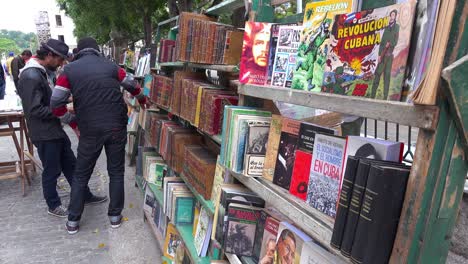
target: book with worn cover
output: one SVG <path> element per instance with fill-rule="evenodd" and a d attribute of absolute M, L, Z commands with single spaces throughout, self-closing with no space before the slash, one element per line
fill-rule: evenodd
<path fill-rule="evenodd" d="M 259 257 L 259 263 L 273 263 L 274 259 L 274 255 L 276 247 L 276 238 L 277 238 L 280 221 L 274 217 L 268 216 L 265 222 L 263 234 L 260 247 L 261 249 Z"/>
<path fill-rule="evenodd" d="M 203 257 L 205 257 L 207 253 L 208 247 L 210 241 L 211 233 L 213 222 L 213 218 L 208 213 L 205 208 L 206 207 L 202 207 L 199 216 L 197 223 L 196 233 L 194 237 L 194 242 L 195 246 L 198 256 Z"/>
<path fill-rule="evenodd" d="M 241 56 L 242 52 L 243 38 L 244 32 L 240 31 L 228 30 L 226 33 L 226 39 L 224 47 L 224 53 L 222 57 L 222 64 L 229 65 L 237 65 L 240 61 Z"/>
<path fill-rule="evenodd" d="M 191 133 L 180 133 L 174 134 L 171 139 L 173 147 L 172 160 L 171 168 L 177 173 L 181 173 L 183 171 L 183 167 L 185 159 L 185 146 L 190 145 L 201 145 L 202 141 L 202 136 L 198 133 L 195 132 Z"/>
<path fill-rule="evenodd" d="M 350 200 L 349 205 L 349 209 L 344 228 L 341 243 L 341 250 L 342 254 L 348 257 L 351 255 L 351 252 L 356 233 L 357 225 L 359 220 L 359 216 L 362 209 L 362 204 L 364 196 L 366 189 L 368 178 L 371 166 L 376 165 L 383 165 L 388 166 L 401 167 L 406 168 L 406 165 L 401 164 L 396 162 L 359 158 L 359 162 L 356 169 L 356 175 L 354 181 L 353 189 Z"/>
<path fill-rule="evenodd" d="M 280 26 L 278 35 L 278 39 L 276 51 L 274 60 L 273 69 L 271 80 L 270 84 L 274 86 L 285 87 L 291 87 L 294 73 L 296 66 L 297 52 L 299 47 L 300 41 L 300 35 L 303 28 L 302 26 Z"/>
<path fill-rule="evenodd" d="M 167 226 L 167 230 L 165 239 L 163 252 L 164 256 L 172 260 L 174 259 L 177 247 L 181 244 L 182 244 L 182 240 L 175 226 L 171 223 L 170 222 Z"/>
<path fill-rule="evenodd" d="M 335 218 L 338 197 L 340 186 L 346 148 L 346 139 L 332 135 L 316 134 L 314 144 L 314 152 L 312 159 L 307 197 L 307 203 L 316 209 L 333 218 Z"/>
<path fill-rule="evenodd" d="M 409 2 L 352 13 L 336 15 L 330 37 L 333 41 L 328 51 L 322 88 L 322 92 L 396 101 L 401 100 L 402 87 L 410 45 L 415 9 L 415 2 Z"/>
<path fill-rule="evenodd" d="M 334 134 L 337 132 L 332 129 L 323 127 L 315 124 L 303 122 L 300 126 L 298 144 L 295 155 L 295 159 L 289 192 L 293 195 L 305 201 L 307 197 L 307 193 L 310 175 L 310 170 L 312 159 L 314 146 L 314 142 L 316 133 Z"/>
<path fill-rule="evenodd" d="M 263 178 L 270 181 L 273 181 L 273 178 L 278 151 L 279 144 L 280 140 L 281 132 L 283 118 L 279 115 L 272 115 L 272 117 L 268 139 L 267 147 L 262 175 Z"/>
<path fill-rule="evenodd" d="M 228 205 L 227 216 L 227 229 L 225 235 L 224 248 L 226 253 L 234 254 L 240 256 L 252 256 L 256 230 L 262 208 L 242 204 L 232 203 Z"/>
<path fill-rule="evenodd" d="M 180 114 L 181 97 L 182 91 L 182 81 L 185 79 L 189 78 L 197 80 L 201 80 L 203 78 L 203 74 L 199 73 L 184 71 L 175 71 L 174 74 L 173 82 L 173 86 L 170 105 L 171 111 L 173 113 L 176 115 Z"/>
<path fill-rule="evenodd" d="M 352 156 L 348 156 L 347 161 L 347 166 L 343 178 L 338 204 L 332 236 L 330 244 L 333 248 L 340 249 L 341 247 L 342 241 L 350 206 L 356 175 L 357 169 L 359 162 L 359 158 Z"/>
<path fill-rule="evenodd" d="M 239 82 L 244 83 L 261 85 L 265 85 L 268 68 L 268 57 L 271 23 L 255 22 L 248 21 L 245 25 L 245 29 L 242 54 L 240 65 Z"/>
<path fill-rule="evenodd" d="M 196 199 L 194 209 L 194 219 L 192 227 L 192 236 L 194 236 L 194 238 L 197 231 L 198 222 L 201 209 L 201 204 L 198 199 L 197 201 Z"/>
<path fill-rule="evenodd" d="M 172 218 L 175 224 L 193 224 L 194 210 L 195 199 L 194 196 L 190 193 L 185 193 L 187 192 L 184 193 L 174 194 L 176 196 L 173 197 L 174 205 L 173 216 Z"/>
<path fill-rule="evenodd" d="M 288 263 L 299 264 L 303 264 L 300 261 L 302 254 L 303 245 L 308 242 L 312 241 L 312 238 L 299 229 L 288 222 L 282 221 L 279 226 L 277 239 L 276 242 L 276 264 Z"/>
<path fill-rule="evenodd" d="M 282 23 L 278 24 L 272 24 L 271 28 L 270 43 L 268 55 L 268 71 L 266 80 L 266 84 L 270 84 L 273 71 L 274 61 L 275 56 L 276 52 L 277 42 L 278 44 L 279 28 L 281 26 L 295 26 L 299 24 L 297 23 Z"/>
<path fill-rule="evenodd" d="M 214 177 L 213 182 L 212 192 L 211 197 L 211 202 L 212 200 L 215 205 L 215 203 L 221 189 L 221 187 L 224 182 L 225 176 L 225 168 L 219 164 L 219 154 L 217 157 L 217 162 L 216 164 Z"/>
<path fill-rule="evenodd" d="M 216 161 L 216 156 L 209 150 L 201 146 L 195 145 L 185 146 L 185 160 L 183 168 L 183 173 L 193 188 L 201 195 L 206 199 L 209 200 L 211 195 L 213 183 L 213 178 L 215 173 Z"/>
<path fill-rule="evenodd" d="M 276 158 L 276 162 L 273 180 L 273 183 L 289 191 L 294 164 L 295 156 L 295 152 L 297 145 L 299 137 L 299 131 L 301 122 L 297 120 L 286 118 L 284 118 L 282 124 L 281 133 L 278 150 L 278 154 Z"/>
<path fill-rule="evenodd" d="M 330 0 L 328 1 L 315 1 L 307 3 L 304 13 L 303 26 L 304 28 L 301 34 L 300 44 L 298 49 L 297 62 L 293 77 L 292 88 L 294 89 L 320 92 L 323 81 L 324 70 L 330 45 L 332 41 L 330 38 L 330 33 L 335 15 L 355 11 L 353 8 L 353 2 L 357 4 L 357 0 Z"/>
<path fill-rule="evenodd" d="M 353 262 L 362 263 L 385 263 L 389 261 L 391 254 L 402 208 L 408 179 L 410 172 L 410 167 L 382 165 L 372 165 L 370 169 L 365 192 L 363 199 L 363 205 L 361 210 L 351 253 L 351 258 Z"/>
<path fill-rule="evenodd" d="M 239 166 L 240 161 L 238 158 L 238 170 L 243 169 L 244 175 L 249 176 L 262 176 L 264 165 L 266 150 L 270 128 L 271 121 L 250 121 L 247 125 L 247 133 L 245 143 L 245 151 L 244 156 L 243 167 Z"/>

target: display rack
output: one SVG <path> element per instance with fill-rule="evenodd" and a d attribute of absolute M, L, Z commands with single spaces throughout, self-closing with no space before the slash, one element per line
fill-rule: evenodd
<path fill-rule="evenodd" d="M 278 101 L 400 124 L 420 128 L 414 159 L 398 229 L 391 257 L 390 263 L 443 263 L 447 255 L 451 236 L 463 190 L 463 186 L 468 166 L 466 159 L 466 134 L 460 120 L 468 114 L 466 107 L 454 106 L 467 98 L 460 95 L 467 89 L 463 74 L 458 73 L 460 78 L 450 83 L 441 82 L 441 91 L 448 95 L 459 94 L 461 100 L 450 100 L 441 95 L 436 106 L 423 106 L 397 102 L 392 102 L 355 97 L 278 88 L 269 86 L 241 85 L 237 82 L 239 96 L 246 98 L 250 97 L 263 100 Z M 329 245 L 333 228 L 333 221 L 279 187 L 266 180 L 254 178 L 230 171 L 235 178 L 281 212 L 295 220 L 295 224 L 335 255 L 344 258 Z M 463 27 L 458 26 L 467 19 L 466 1 L 456 1 L 457 10 L 452 22 L 450 37 L 454 49 L 447 49 L 444 64 L 445 68 L 465 55 L 468 39 Z M 237 66 L 210 65 L 179 62 L 160 63 L 159 67 L 190 68 L 207 69 L 228 72 L 238 72 Z M 187 246 L 194 263 L 208 263 L 209 259 L 195 258 L 191 226 L 176 226 Z M 206 10 L 206 14 L 217 15 L 228 13 L 244 5 L 244 1 L 228 0 Z M 263 6 L 258 7 L 259 1 L 254 0 L 253 5 L 257 15 L 257 21 L 272 21 L 270 0 L 262 1 Z M 211 204 L 195 192 L 182 174 L 181 176 L 200 202 L 206 201 L 204 206 L 214 212 Z M 274 22 L 296 22 L 302 20 L 302 14 L 297 14 Z M 158 23 L 158 28 L 178 21 L 178 16 Z M 467 63 L 458 63 L 449 70 L 455 72 Z M 220 145 L 221 139 L 215 135 L 212 139 Z M 236 256 L 225 254 L 229 260 Z M 171 31 L 178 30 L 176 25 Z"/>

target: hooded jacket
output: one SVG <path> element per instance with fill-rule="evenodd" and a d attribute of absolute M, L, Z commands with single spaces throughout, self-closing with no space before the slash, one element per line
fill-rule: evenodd
<path fill-rule="evenodd" d="M 20 74 L 17 90 L 22 102 L 24 113 L 32 142 L 38 141 L 58 139 L 67 137 L 63 129 L 59 118 L 55 116 L 50 108 L 50 99 L 52 94 L 53 82 L 47 73 L 46 69 L 35 59 L 30 59 Z"/>

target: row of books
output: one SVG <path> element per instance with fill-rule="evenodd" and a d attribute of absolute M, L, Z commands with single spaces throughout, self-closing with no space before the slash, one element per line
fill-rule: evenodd
<path fill-rule="evenodd" d="M 387 263 L 391 254 L 405 195 L 407 183 L 410 171 L 410 167 L 400 163 L 348 156 L 345 174 L 332 236 L 331 244 L 335 249 L 340 249 L 343 255 L 350 258 L 355 263 Z"/>
<path fill-rule="evenodd" d="M 173 78 L 159 75 L 145 76 L 145 91 L 146 87 L 150 87 L 147 92 L 152 101 L 158 105 L 170 109 L 171 113 L 180 117 L 189 122 L 200 130 L 210 135 L 217 135 L 221 133 L 221 127 L 224 108 L 225 105 L 238 105 L 238 96 L 234 91 L 226 90 L 225 88 L 211 84 L 204 80 L 203 74 L 185 71 L 176 71 Z"/>
<path fill-rule="evenodd" d="M 176 43 L 174 40 L 166 39 L 161 39 L 160 43 L 159 50 L 158 62 L 160 63 L 171 62 L 176 61 L 175 53 L 175 49 Z"/>
<path fill-rule="evenodd" d="M 418 54 L 426 51 L 428 47 L 415 42 L 411 45 L 413 22 L 426 23 L 415 19 L 416 0 L 401 1 L 397 4 L 362 11 L 358 11 L 357 0 L 327 0 L 308 3 L 305 9 L 303 24 L 276 24 L 257 22 L 246 22 L 239 78 L 240 82 L 261 85 L 270 85 L 308 91 L 368 97 L 395 101 L 406 100 L 408 91 L 402 92 L 404 82 L 409 84 L 413 90 L 421 83 L 422 69 L 428 64 L 419 56 L 412 57 L 406 74 L 408 54 Z M 425 34 L 431 35 L 431 30 Z M 425 35 L 424 40 L 428 42 Z M 417 34 L 422 35 L 418 30 Z"/>
<path fill-rule="evenodd" d="M 243 31 L 232 26 L 214 22 L 213 18 L 200 14 L 182 12 L 179 16 L 179 33 L 176 42 L 176 54 L 179 61 L 209 64 L 214 64 L 235 65 L 239 63 L 242 50 Z"/>

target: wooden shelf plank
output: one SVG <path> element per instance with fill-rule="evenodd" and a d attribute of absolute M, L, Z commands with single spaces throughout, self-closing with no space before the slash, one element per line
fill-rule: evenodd
<path fill-rule="evenodd" d="M 213 202 L 210 200 L 205 200 L 203 196 L 199 194 L 195 188 L 190 184 L 186 176 L 182 173 L 181 174 L 177 176 L 181 177 L 191 191 L 199 202 L 200 202 L 203 207 L 205 207 L 211 215 L 214 215 L 215 210 Z"/>
<path fill-rule="evenodd" d="M 218 71 L 227 72 L 239 72 L 239 69 L 237 65 L 222 65 L 208 64 L 192 63 L 188 63 L 188 67 L 202 69 L 214 70 Z"/>
<path fill-rule="evenodd" d="M 199 263 L 201 264 L 206 263 L 210 263 L 210 258 L 208 257 L 204 257 L 202 258 L 198 256 L 194 243 L 194 239 L 192 233 L 193 226 L 191 225 L 176 225 L 176 227 L 186 247 L 186 248 L 190 255 L 190 259 L 192 260 L 192 263 Z"/>
<path fill-rule="evenodd" d="M 283 214 L 294 220 L 295 224 L 328 250 L 340 258 L 347 262 L 350 262 L 336 250 L 330 246 L 330 243 L 333 230 L 333 220 L 320 212 L 309 206 L 303 201 L 281 188 L 268 181 L 261 178 L 247 177 L 247 176 L 230 171 L 233 176 L 248 188 L 256 193 L 269 204 L 274 207 Z"/>
<path fill-rule="evenodd" d="M 158 22 L 158 26 L 162 26 L 172 22 L 175 21 L 177 21 L 179 17 L 180 16 L 176 16 L 174 17 L 173 17 L 169 19 L 163 21 L 159 23 Z"/>
<path fill-rule="evenodd" d="M 359 116 L 378 120 L 391 122 L 414 127 L 417 127 L 433 131 L 436 128 L 439 111 L 438 107 L 434 106 L 429 106 L 415 105 L 406 103 L 380 100 L 351 96 L 347 96 L 324 93 L 311 92 L 267 86 L 249 85 L 242 85 L 237 82 L 238 86 L 238 93 L 249 96 L 311 107 L 336 112 Z"/>
<path fill-rule="evenodd" d="M 159 231 L 155 224 L 153 219 L 149 213 L 145 211 L 143 211 L 144 213 L 144 215 L 151 229 L 153 234 L 155 236 L 157 243 L 157 245 L 162 253 L 164 246 L 163 244 L 165 240 L 163 236 Z"/>
<path fill-rule="evenodd" d="M 149 183 L 148 182 L 149 187 L 155 196 L 155 197 L 159 203 L 159 204 L 163 205 L 164 203 L 163 198 L 164 196 L 162 190 L 158 188 L 155 184 Z"/>
<path fill-rule="evenodd" d="M 210 15 L 219 15 L 227 13 L 231 13 L 235 10 L 244 6 L 244 1 L 242 0 L 226 0 L 206 10 L 206 13 Z"/>
<path fill-rule="evenodd" d="M 183 67 L 186 65 L 182 62 L 175 61 L 177 62 L 169 62 L 159 63 L 157 64 L 161 67 Z"/>

